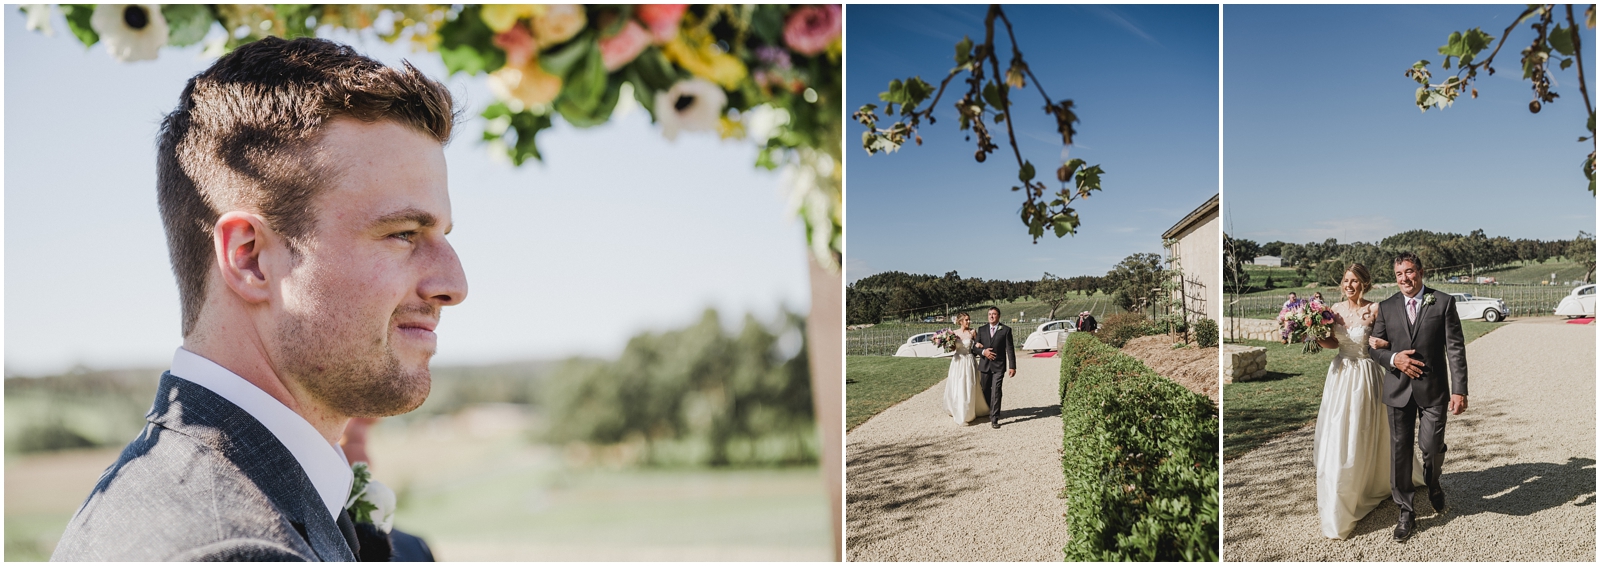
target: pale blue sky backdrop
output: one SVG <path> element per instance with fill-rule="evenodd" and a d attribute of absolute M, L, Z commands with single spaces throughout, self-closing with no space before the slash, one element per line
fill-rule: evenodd
<path fill-rule="evenodd" d="M 1326 239 L 1372 242 L 1402 231 L 1418 229 L 1465 234 L 1475 229 L 1512 238 L 1565 239 L 1595 228 L 1595 204 L 1579 166 L 1594 144 L 1577 143 L 1587 118 L 1574 67 L 1561 72 L 1552 64 L 1559 99 L 1530 114 L 1531 82 L 1521 79 L 1520 51 L 1534 38 L 1525 21 L 1513 34 L 1495 60 L 1496 74 L 1479 73 L 1477 100 L 1463 95 L 1449 109 L 1420 112 L 1414 103 L 1415 83 L 1403 74 L 1416 60 L 1431 60 L 1435 84 L 1448 77 L 1437 52 L 1452 32 L 1478 27 L 1498 39 L 1522 9 L 1522 5 L 1422 6 L 1300 6 L 1228 5 L 1224 14 L 1225 99 L 1224 218 L 1228 233 L 1257 241 L 1320 242 Z M 1595 96 L 1595 30 L 1581 28 L 1591 97 Z"/>
<path fill-rule="evenodd" d="M 456 365 L 619 353 L 629 337 L 642 330 L 669 328 L 691 323 L 707 305 L 721 309 L 724 321 L 737 326 L 746 311 L 772 321 L 781 304 L 804 313 L 810 299 L 802 228 L 788 213 L 778 173 L 755 170 L 751 145 L 691 132 L 669 144 L 638 107 L 605 126 L 580 130 L 561 124 L 539 136 L 546 162 L 517 168 L 491 160 L 479 139 L 484 124 L 477 114 L 492 100 L 484 77 L 455 76 L 444 80 L 468 109 L 447 152 L 455 228 L 451 238 L 469 278 L 469 298 L 443 313 L 436 364 Z M 25 19 L 14 5 L 5 8 L 5 374 L 39 375 L 82 364 L 91 368 L 164 366 L 181 341 L 178 299 L 155 199 L 154 141 L 160 118 L 174 107 L 186 80 L 212 62 L 199 56 L 200 47 L 163 50 L 159 60 L 127 64 L 113 61 L 101 44 L 86 50 L 70 35 L 59 12 L 54 19 L 55 37 L 25 30 Z M 437 54 L 412 53 L 407 45 L 346 37 L 359 51 L 391 65 L 407 58 L 430 77 L 446 77 Z"/>
<path fill-rule="evenodd" d="M 1002 128 L 992 130 L 1000 149 L 981 164 L 974 161 L 975 142 L 966 141 L 952 104 L 962 96 L 965 74 L 953 80 L 934 114 L 939 123 L 922 126 L 923 146 L 908 144 L 897 153 L 869 156 L 859 147 L 863 126 L 847 123 L 847 281 L 890 270 L 941 275 L 955 269 L 965 277 L 1032 281 L 1047 271 L 1059 276 L 1101 275 L 1131 253 L 1162 251 L 1160 234 L 1218 192 L 1218 7 L 1214 5 L 1075 5 L 1053 6 L 1013 5 L 1005 7 L 1026 61 L 1054 100 L 1072 99 L 1081 120 L 1069 155 L 1032 82 L 1014 97 L 1019 148 L 1051 188 L 1057 186 L 1054 173 L 1064 159 L 1079 158 L 1104 167 L 1103 190 L 1075 206 L 1083 222 L 1076 235 L 1058 239 L 1050 231 L 1034 245 L 1018 215 L 1023 199 L 1009 188 L 1017 184 L 1017 167 Z M 981 43 L 986 6 L 852 5 L 848 7 L 847 111 L 878 101 L 890 80 L 918 75 L 935 86 L 954 65 L 954 46 L 965 35 Z M 1002 65 L 1010 60 L 1010 42 L 999 40 Z"/>

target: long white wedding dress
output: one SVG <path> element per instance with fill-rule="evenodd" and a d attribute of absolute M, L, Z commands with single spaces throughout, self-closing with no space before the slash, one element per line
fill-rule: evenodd
<path fill-rule="evenodd" d="M 958 424 L 967 424 L 978 418 L 989 415 L 989 409 L 981 391 L 975 358 L 971 351 L 971 340 L 963 338 L 957 344 L 947 372 L 944 400 L 947 411 Z"/>
<path fill-rule="evenodd" d="M 1332 334 L 1337 338 L 1339 351 L 1328 371 L 1316 424 L 1314 440 L 1318 514 L 1323 534 L 1328 538 L 1349 539 L 1357 522 L 1390 496 L 1391 444 L 1388 408 L 1382 401 L 1383 368 L 1368 353 L 1369 326 L 1348 327 L 1335 323 Z M 1420 458 L 1414 458 L 1414 485 L 1424 485 Z"/>

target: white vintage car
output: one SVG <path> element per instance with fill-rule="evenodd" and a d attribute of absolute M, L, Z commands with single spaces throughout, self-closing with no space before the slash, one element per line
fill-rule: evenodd
<path fill-rule="evenodd" d="M 1068 334 L 1077 330 L 1075 320 L 1056 320 L 1040 324 L 1035 331 L 1028 336 L 1021 348 L 1026 351 L 1049 351 L 1058 350 L 1065 341 Z"/>
<path fill-rule="evenodd" d="M 1554 314 L 1559 316 L 1578 317 L 1593 317 L 1596 313 L 1595 295 L 1596 285 L 1591 284 L 1581 286 L 1575 289 L 1566 297 L 1562 298 L 1555 310 Z"/>
<path fill-rule="evenodd" d="M 1496 298 L 1476 297 L 1468 293 L 1452 293 L 1459 318 L 1463 320 L 1480 319 L 1492 323 L 1503 320 L 1510 314 L 1503 300 Z"/>
<path fill-rule="evenodd" d="M 909 338 L 899 347 L 895 355 L 897 357 L 948 357 L 953 356 L 953 352 L 947 352 L 932 342 L 935 332 L 917 334 Z"/>

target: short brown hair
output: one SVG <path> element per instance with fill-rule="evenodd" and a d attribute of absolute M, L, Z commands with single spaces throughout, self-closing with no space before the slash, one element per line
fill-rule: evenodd
<path fill-rule="evenodd" d="M 273 230 L 283 235 L 294 254 L 314 227 L 311 201 L 336 178 L 339 171 L 317 160 L 314 150 L 330 120 L 344 116 L 370 123 L 386 119 L 415 129 L 447 144 L 457 113 L 449 90 L 405 62 L 403 70 L 389 67 L 336 42 L 309 38 L 289 40 L 270 37 L 240 47 L 188 81 L 175 110 L 164 118 L 158 138 L 158 200 L 182 304 L 182 331 L 185 338 L 194 330 L 206 299 L 206 277 L 213 264 L 212 229 L 222 212 L 244 209 L 261 215 Z"/>
<path fill-rule="evenodd" d="M 1411 262 L 1416 269 L 1420 272 L 1423 270 L 1423 264 L 1419 257 L 1415 254 L 1409 251 L 1405 251 L 1397 254 L 1393 261 L 1393 266 L 1397 266 L 1401 263 L 1406 262 Z"/>
<path fill-rule="evenodd" d="M 1361 287 L 1360 292 L 1363 295 L 1372 288 L 1372 279 L 1369 270 L 1362 264 L 1358 262 L 1354 262 L 1348 266 L 1345 272 L 1355 275 L 1359 282 Z"/>

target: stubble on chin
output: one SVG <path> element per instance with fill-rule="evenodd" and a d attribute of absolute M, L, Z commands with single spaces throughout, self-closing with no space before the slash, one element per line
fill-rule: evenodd
<path fill-rule="evenodd" d="M 387 335 L 357 336 L 350 330 L 358 326 L 336 317 L 289 315 L 277 331 L 276 357 L 283 371 L 320 404 L 339 415 L 354 417 L 384 417 L 406 413 L 423 404 L 431 388 L 431 376 L 426 359 L 416 368 L 406 368 L 395 353 Z M 384 334 L 394 325 L 386 323 Z"/>

